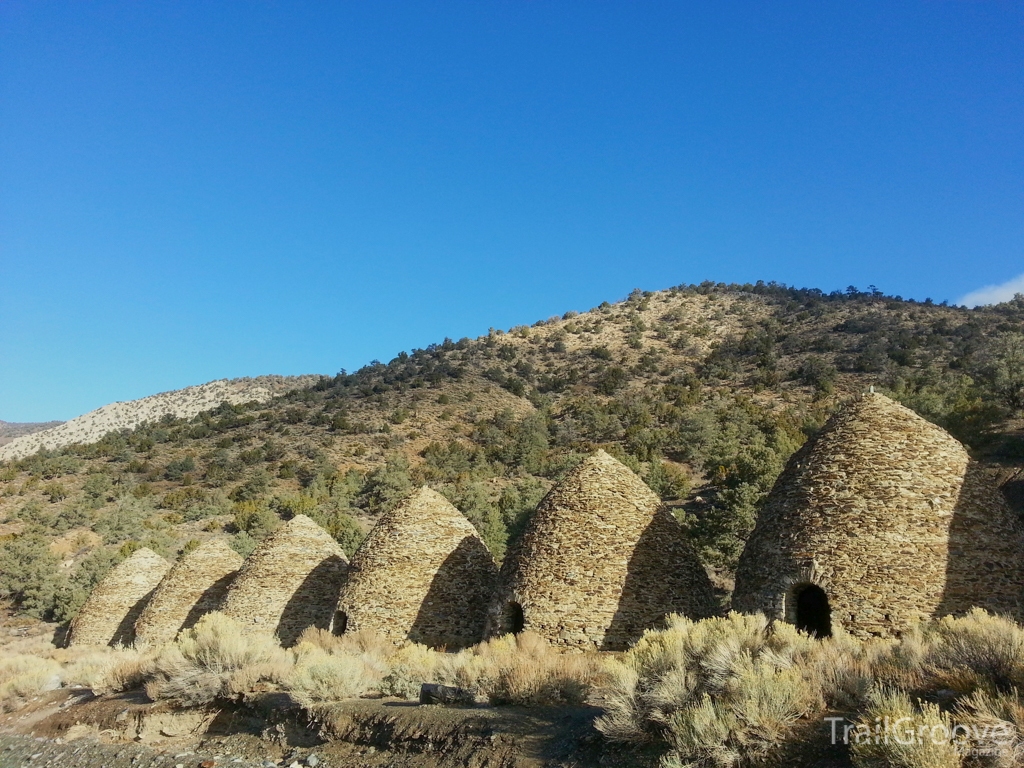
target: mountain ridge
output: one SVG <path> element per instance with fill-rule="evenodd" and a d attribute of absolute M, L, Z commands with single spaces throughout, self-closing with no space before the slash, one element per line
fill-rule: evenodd
<path fill-rule="evenodd" d="M 45 430 L 58 426 L 64 422 L 57 420 L 46 422 L 7 422 L 0 419 L 0 446 L 6 445 L 18 437 Z"/>
<path fill-rule="evenodd" d="M 0 460 L 18 459 L 32 454 L 41 449 L 54 450 L 76 443 L 87 444 L 98 440 L 111 431 L 135 428 L 148 421 L 154 421 L 169 415 L 178 418 L 188 418 L 225 402 L 237 404 L 249 401 L 263 402 L 290 389 L 309 385 L 317 380 L 319 376 L 303 376 L 289 377 L 269 375 L 252 378 L 222 379 L 180 389 L 163 392 L 130 401 L 116 401 L 65 422 L 51 422 L 46 425 L 35 425 L 43 428 L 23 432 L 0 444 Z"/>

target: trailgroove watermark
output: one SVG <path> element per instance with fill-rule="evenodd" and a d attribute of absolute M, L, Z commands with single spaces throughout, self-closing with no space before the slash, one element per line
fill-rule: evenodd
<path fill-rule="evenodd" d="M 841 742 L 848 745 L 887 744 L 910 746 L 953 744 L 965 754 L 977 756 L 998 756 L 1011 747 L 1015 734 L 1013 728 L 1005 723 L 977 724 L 952 724 L 938 723 L 920 724 L 916 718 L 908 716 L 894 719 L 888 717 L 876 718 L 874 724 L 851 721 L 844 717 L 827 717 L 823 720 L 830 724 L 831 744 L 835 745 Z"/>

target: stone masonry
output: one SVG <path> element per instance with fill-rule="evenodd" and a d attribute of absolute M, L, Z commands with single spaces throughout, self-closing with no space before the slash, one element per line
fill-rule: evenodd
<path fill-rule="evenodd" d="M 697 619 L 717 612 L 710 580 L 686 538 L 683 529 L 639 477 L 607 453 L 600 450 L 579 465 L 542 501 L 518 544 L 506 557 L 500 574 L 498 591 L 488 614 L 488 636 L 520 630 L 535 631 L 556 645 L 619 651 L 640 637 L 645 629 L 660 626 L 666 614 L 678 612 Z"/>
<path fill-rule="evenodd" d="M 860 637 L 897 635 L 915 621 L 977 605 L 1017 614 L 1023 580 L 1020 561 L 1024 546 L 1020 523 L 972 465 L 965 448 L 948 433 L 880 394 L 869 393 L 853 401 L 832 417 L 822 431 L 793 456 L 765 503 L 739 562 L 732 607 L 742 612 L 762 612 L 777 619 L 796 622 L 797 598 L 808 585 L 820 587 L 827 597 L 831 623 Z"/>
<path fill-rule="evenodd" d="M 130 645 L 134 639 L 134 626 L 145 605 L 170 566 L 167 561 L 148 548 L 141 548 L 111 570 L 96 586 L 70 625 L 67 642 L 68 646 L 93 645 Z"/>
<path fill-rule="evenodd" d="M 493 558 L 469 521 L 441 495 L 424 486 L 394 509 L 381 517 L 353 557 L 332 626 L 333 632 L 371 630 L 395 642 L 409 640 L 435 647 L 462 648 L 482 641 L 487 603 L 493 592 L 497 571 Z"/>
<path fill-rule="evenodd" d="M 292 646 L 307 627 L 328 628 L 348 566 L 345 554 L 337 543 L 327 532 L 305 515 L 297 515 L 263 540 L 245 561 L 228 590 L 223 609 L 224 613 L 249 628 L 274 634 L 285 647 Z"/>
<path fill-rule="evenodd" d="M 242 564 L 242 557 L 228 546 L 225 540 L 217 538 L 209 540 L 179 558 L 162 579 L 135 625 L 135 645 L 157 646 L 172 641 L 182 629 L 190 628 L 204 614 L 221 608 L 229 586 Z"/>

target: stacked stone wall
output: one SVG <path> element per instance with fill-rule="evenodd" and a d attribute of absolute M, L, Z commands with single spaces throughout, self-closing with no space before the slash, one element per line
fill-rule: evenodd
<path fill-rule="evenodd" d="M 761 611 L 777 619 L 795 621 L 796 596 L 808 583 L 821 587 L 828 597 L 832 623 L 858 636 L 897 636 L 915 621 L 978 604 L 1010 607 L 1018 602 L 1022 583 L 1018 567 L 1003 571 L 1024 542 L 1019 528 L 975 479 L 965 484 L 970 462 L 965 448 L 948 433 L 880 394 L 869 393 L 847 405 L 830 420 L 823 430 L 792 458 L 767 499 L 739 562 L 733 608 L 747 612 Z M 989 572 L 970 575 L 964 568 L 963 550 L 995 545 Z M 951 531 L 959 531 L 954 548 L 950 549 Z"/>
<path fill-rule="evenodd" d="M 280 527 L 261 542 L 245 561 L 228 590 L 223 612 L 247 627 L 274 634 L 284 646 L 292 646 L 307 627 L 328 629 L 347 568 L 347 558 L 339 545 L 328 533 L 306 516 L 298 515 Z"/>
<path fill-rule="evenodd" d="M 112 569 L 96 586 L 70 625 L 67 642 L 68 646 L 93 645 L 131 645 L 134 640 L 134 626 L 149 599 L 170 566 L 167 561 L 148 548 L 141 548 Z"/>
<path fill-rule="evenodd" d="M 174 640 L 179 632 L 194 625 L 202 615 L 221 608 L 229 586 L 244 560 L 221 539 L 211 539 L 190 552 L 183 554 L 164 576 L 135 624 L 135 643 L 156 646 Z"/>
<path fill-rule="evenodd" d="M 341 632 L 340 622 L 345 622 L 345 631 L 372 630 L 394 641 L 410 640 L 435 647 L 460 648 L 480 642 L 483 636 L 487 605 L 493 593 L 497 571 L 493 558 L 469 521 L 441 495 L 425 486 L 378 521 L 352 559 L 335 616 L 334 632 Z"/>
<path fill-rule="evenodd" d="M 656 495 L 629 469 L 601 450 L 573 470 L 541 503 L 519 542 L 504 561 L 499 579 L 499 588 L 488 615 L 489 636 L 521 629 L 535 631 L 557 645 L 619 651 L 640 637 L 645 629 L 661 625 L 666 614 L 676 612 L 700 619 L 717 612 L 711 582 L 674 517 L 664 508 Z"/>
<path fill-rule="evenodd" d="M 1018 512 L 1012 508 L 999 488 L 998 473 L 972 462 L 967 469 L 950 524 L 945 591 L 937 612 L 959 614 L 973 607 L 979 607 L 1020 620 L 1024 619 L 1024 525 Z"/>

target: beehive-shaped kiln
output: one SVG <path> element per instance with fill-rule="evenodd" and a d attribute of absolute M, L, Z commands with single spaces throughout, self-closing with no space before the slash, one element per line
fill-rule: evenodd
<path fill-rule="evenodd" d="M 974 605 L 1002 612 L 1018 612 L 1022 586 L 1021 559 L 1024 543 L 1020 524 L 999 493 L 971 463 L 964 447 L 949 434 L 881 394 L 868 393 L 847 405 L 832 417 L 820 433 L 793 456 L 765 503 L 739 563 L 732 607 L 743 612 L 759 611 L 824 636 L 837 625 L 858 636 L 895 636 L 916 620 L 963 611 Z"/>
<path fill-rule="evenodd" d="M 710 581 L 677 521 L 639 477 L 608 454 L 600 450 L 575 468 L 540 504 L 519 541 L 503 563 L 497 595 L 489 610 L 487 634 L 492 635 L 531 629 L 556 644 L 612 650 L 624 649 L 648 628 L 660 625 L 665 615 L 674 612 L 701 619 L 717 611 Z"/>
<path fill-rule="evenodd" d="M 328 628 L 347 567 L 347 558 L 338 543 L 324 530 L 305 515 L 297 515 L 264 539 L 245 561 L 228 591 L 223 610 L 225 614 L 247 626 L 274 634 L 285 647 L 293 645 L 302 631 L 309 627 Z"/>
<path fill-rule="evenodd" d="M 243 562 L 242 558 L 221 539 L 210 539 L 193 550 L 181 556 L 165 575 L 135 624 L 135 643 L 156 646 L 174 640 L 180 630 L 191 627 L 204 614 L 221 608 L 229 586 Z"/>
<path fill-rule="evenodd" d="M 494 590 L 497 569 L 492 556 L 469 521 L 441 495 L 424 486 L 393 510 L 383 515 L 352 558 L 332 626 L 334 632 L 370 629 L 394 641 L 410 640 L 431 646 L 464 647 L 480 642 L 483 636 L 487 607 Z"/>
<path fill-rule="evenodd" d="M 67 642 L 68 646 L 91 645 L 130 645 L 134 639 L 134 626 L 150 597 L 170 566 L 167 561 L 148 548 L 140 548 L 111 570 L 96 586 L 70 625 Z"/>

